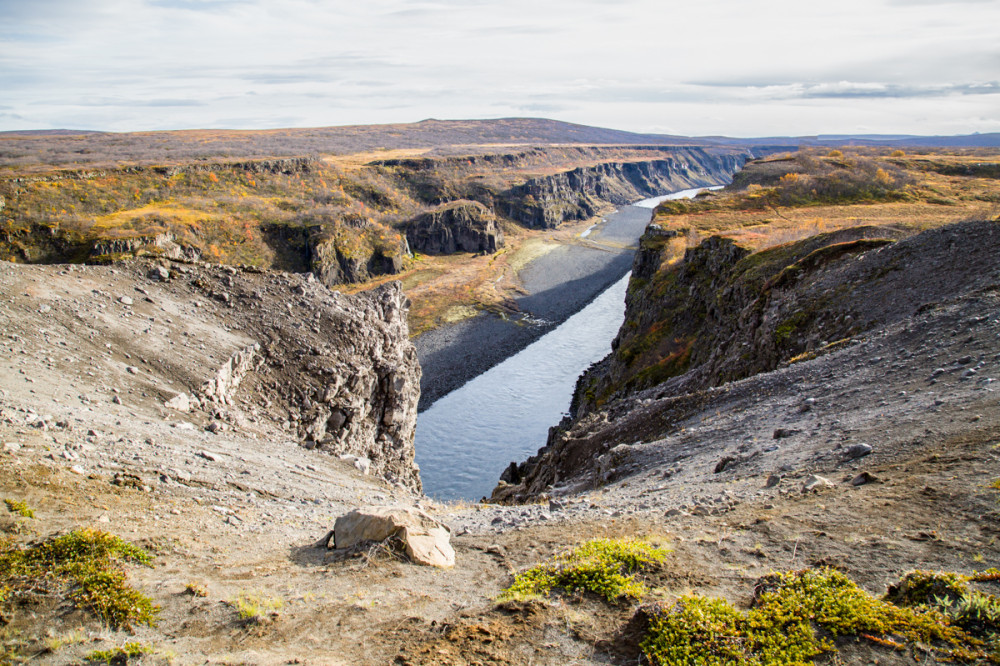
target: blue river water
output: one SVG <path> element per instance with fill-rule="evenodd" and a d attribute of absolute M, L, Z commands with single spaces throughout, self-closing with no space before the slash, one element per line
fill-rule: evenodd
<path fill-rule="evenodd" d="M 512 461 L 523 461 L 545 444 L 549 427 L 558 423 L 569 406 L 576 380 L 583 370 L 610 352 L 610 345 L 624 318 L 624 300 L 628 279 L 626 275 L 565 322 L 521 351 L 437 401 L 418 417 L 415 446 L 425 492 L 436 499 L 477 499 L 490 494 L 504 468 Z"/>
<path fill-rule="evenodd" d="M 625 275 L 573 316 L 526 348 L 437 401 L 418 416 L 415 442 L 416 454 L 426 494 L 440 500 L 468 499 L 476 500 L 491 493 L 505 467 L 512 461 L 522 462 L 545 444 L 549 428 L 557 424 L 568 409 L 577 378 L 586 369 L 611 351 L 610 344 L 624 320 L 624 301 L 629 275 Z M 692 197 L 704 187 L 648 199 L 633 205 L 652 209 L 662 200 Z"/>

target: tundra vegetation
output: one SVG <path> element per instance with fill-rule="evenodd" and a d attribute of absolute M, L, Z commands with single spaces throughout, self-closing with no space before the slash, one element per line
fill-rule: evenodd
<path fill-rule="evenodd" d="M 993 416 L 952 411 L 972 432 L 966 439 L 924 434 L 911 450 L 879 451 L 870 469 L 885 481 L 802 492 L 786 478 L 760 498 L 766 478 L 754 479 L 754 498 L 725 512 L 666 512 L 660 499 L 676 479 L 668 468 L 636 503 L 648 507 L 636 515 L 602 507 L 602 487 L 561 505 L 549 503 L 545 520 L 506 529 L 507 507 L 440 507 L 434 511 L 486 515 L 473 531 L 454 534 L 459 557 L 455 569 L 431 572 L 388 557 L 373 566 L 310 544 L 329 527 L 331 506 L 387 500 L 395 492 L 333 459 L 283 466 L 315 486 L 267 491 L 257 477 L 272 473 L 265 465 L 241 473 L 217 472 L 216 482 L 187 475 L 159 481 L 156 491 L 116 486 L 105 470 L 86 476 L 67 470 L 55 448 L 86 433 L 23 427 L 25 415 L 2 393 L 2 433 L 32 444 L 3 456 L 1 479 L 9 510 L 0 544 L 0 662 L 87 660 L 114 663 L 170 657 L 150 646 L 170 642 L 204 662 L 327 660 L 333 650 L 344 662 L 415 664 L 638 662 L 640 652 L 653 664 L 806 664 L 822 659 L 999 663 L 997 570 L 973 571 L 996 556 L 997 429 Z M 697 341 L 666 330 L 663 297 L 681 277 L 674 270 L 687 252 L 712 235 L 718 248 L 731 249 L 739 285 L 749 292 L 775 289 L 809 267 L 894 241 L 881 235 L 829 243 L 840 232 L 867 226 L 898 227 L 903 233 L 972 218 L 997 218 L 997 158 L 978 154 L 914 154 L 845 149 L 777 156 L 752 163 L 729 190 L 658 209 L 653 230 L 641 241 L 650 272 L 633 284 L 629 298 L 654 303 L 649 319 L 628 321 L 618 349 L 636 374 L 659 364 L 664 373 L 638 378 L 653 383 L 687 368 Z M 478 170 L 465 155 L 423 162 L 403 180 L 401 160 L 421 157 L 380 153 L 283 165 L 207 164 L 206 168 L 114 170 L 56 177 L 41 169 L 3 182 L 18 189 L 19 202 L 4 192 L 3 222 L 12 245 L 33 225 L 107 243 L 142 235 L 168 234 L 216 261 L 292 267 L 279 248 L 298 230 L 317 227 L 347 254 L 361 251 L 356 243 L 397 242 L 396 222 L 428 207 L 444 183 L 450 196 L 468 194 L 474 183 L 506 178 L 495 163 Z M 416 302 L 417 328 L 434 324 L 453 305 L 490 303 L 482 286 L 511 252 L 488 257 L 414 258 L 397 277 L 438 309 Z M 256 432 L 224 456 L 207 449 L 190 456 L 206 477 L 256 446 Z M 143 452 L 176 445 L 169 437 L 217 436 L 163 425 L 159 436 L 119 442 Z M 805 315 L 788 315 L 774 328 L 774 344 L 791 352 Z M 336 473 L 353 475 L 336 502 L 311 501 Z M 156 569 L 145 543 L 152 537 L 169 540 Z M 695 271 L 687 286 L 711 296 L 717 285 Z M 702 471 L 715 488 L 727 486 L 715 459 Z M 524 153 L 538 172 L 555 168 L 547 156 Z M 155 372 L 151 364 L 117 356 L 119 365 Z M 641 538 L 669 532 L 670 551 Z M 109 532 L 77 527 L 102 515 Z M 77 625 L 102 646 L 81 647 Z M 949 571 L 909 571 L 917 560 Z M 239 396 L 229 408 L 249 407 L 252 398 Z M 517 230 L 524 244 L 538 236 L 531 230 Z M 605 535 L 566 550 L 584 535 Z M 111 533 L 138 532 L 133 543 Z M 42 637 L 46 622 L 63 631 Z M 280 244 L 261 239 L 286 233 Z"/>

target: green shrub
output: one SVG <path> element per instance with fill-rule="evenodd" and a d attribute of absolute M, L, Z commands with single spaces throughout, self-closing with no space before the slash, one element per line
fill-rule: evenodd
<path fill-rule="evenodd" d="M 63 591 L 79 607 L 89 609 L 113 627 L 130 628 L 135 624 L 153 624 L 158 610 L 149 598 L 129 586 L 122 566 L 128 562 L 150 565 L 151 557 L 146 551 L 114 536 L 97 530 L 82 529 L 22 548 L 9 541 L 0 543 L 0 589 L 7 590 L 7 597 L 37 592 L 41 581 L 47 582 L 41 587 L 56 595 Z M 50 581 L 55 581 L 61 589 L 53 589 Z"/>
<path fill-rule="evenodd" d="M 516 575 L 513 584 L 502 592 L 498 598 L 500 602 L 547 595 L 554 589 L 559 588 L 571 593 L 589 592 L 603 597 L 609 601 L 614 601 L 622 597 L 641 598 L 646 591 L 643 583 L 636 578 L 636 574 L 646 566 L 663 561 L 669 551 L 635 539 L 595 539 L 554 557 L 550 560 Z"/>

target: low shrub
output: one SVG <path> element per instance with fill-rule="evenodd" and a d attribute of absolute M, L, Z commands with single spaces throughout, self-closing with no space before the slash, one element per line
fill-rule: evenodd
<path fill-rule="evenodd" d="M 150 565 L 151 557 L 146 551 L 117 537 L 97 530 L 82 529 L 21 548 L 9 540 L 0 543 L 0 589 L 6 590 L 5 598 L 36 595 L 40 592 L 55 596 L 65 595 L 79 607 L 89 609 L 110 626 L 129 629 L 136 624 L 153 625 L 158 609 L 151 600 L 128 584 L 122 565 L 129 562 Z"/>
<path fill-rule="evenodd" d="M 771 574 L 758 583 L 752 608 L 742 613 L 724 600 L 685 595 L 670 609 L 655 609 L 651 614 L 649 631 L 641 646 L 650 662 L 657 665 L 678 664 L 773 666 L 809 664 L 819 654 L 836 652 L 837 637 L 856 636 L 895 650 L 918 644 L 940 659 L 1000 664 L 1000 642 L 986 625 L 994 610 L 995 598 L 980 594 L 975 601 L 908 606 L 901 606 L 868 594 L 843 574 L 830 568 Z M 950 583 L 961 583 L 961 578 L 949 573 L 937 578 L 919 573 L 907 588 L 915 594 L 934 588 L 943 580 L 947 589 L 957 589 Z"/>
<path fill-rule="evenodd" d="M 635 539 L 594 539 L 517 575 L 512 585 L 503 591 L 497 600 L 503 602 L 548 595 L 551 591 L 558 588 L 574 594 L 593 593 L 611 602 L 623 597 L 641 598 L 646 592 L 644 584 L 636 576 L 643 568 L 663 561 L 669 551 Z"/>

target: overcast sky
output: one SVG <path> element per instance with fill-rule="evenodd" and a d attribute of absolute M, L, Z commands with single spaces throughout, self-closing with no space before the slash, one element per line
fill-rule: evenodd
<path fill-rule="evenodd" d="M 193 128 L 278 128 L 416 121 L 426 118 L 542 117 L 628 130 L 689 135 L 722 134 L 733 136 L 844 133 L 952 134 L 1000 131 L 1000 0 L 685 0 L 41 0 L 0 0 L 0 130 L 66 128 L 120 131 Z"/>

